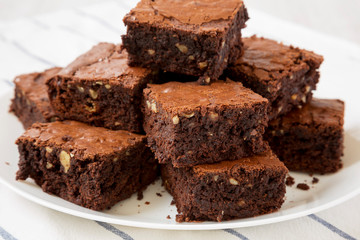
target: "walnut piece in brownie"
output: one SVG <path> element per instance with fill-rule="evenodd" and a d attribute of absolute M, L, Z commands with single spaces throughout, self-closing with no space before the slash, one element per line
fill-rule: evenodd
<path fill-rule="evenodd" d="M 199 165 L 187 168 L 174 168 L 171 164 L 161 165 L 162 178 L 166 188 L 174 198 L 179 214 L 176 219 L 180 222 L 185 221 L 203 221 L 208 220 L 215 221 L 219 221 L 250 217 L 273 212 L 280 208 L 283 202 L 286 189 L 285 184 L 285 178 L 288 171 L 284 164 L 270 151 L 247 158 L 243 158 L 235 161 L 224 161 L 219 163 Z"/>
<path fill-rule="evenodd" d="M 79 57 L 47 82 L 49 89 L 49 95 L 50 101 L 57 115 L 62 119 L 68 119 L 75 120 L 91 124 L 91 125 L 113 129 L 121 129 L 133 132 L 142 132 L 142 116 L 140 108 L 142 91 L 146 84 L 152 80 L 153 76 L 151 71 L 143 68 L 129 67 L 127 64 L 127 54 L 125 50 L 120 50 L 121 46 L 108 43 L 100 43 L 87 52 Z"/>
<path fill-rule="evenodd" d="M 23 125 L 25 129 L 29 127 L 36 122 L 52 122 L 58 119 L 51 106 L 49 102 L 46 83 L 45 85 L 46 80 L 50 78 L 59 72 L 61 68 L 56 67 L 54 68 L 48 69 L 43 72 L 39 72 L 27 74 L 25 74 L 18 76 L 14 79 L 15 89 L 15 93 L 10 108 L 10 112 L 13 112 L 18 118 Z"/>
<path fill-rule="evenodd" d="M 127 27 L 127 34 L 122 36 L 123 44 L 129 53 L 129 64 L 132 66 L 138 66 L 150 68 L 159 68 L 166 71 L 195 76 L 202 76 L 199 80 L 201 84 L 209 84 L 211 80 L 217 80 L 229 63 L 232 63 L 242 54 L 243 48 L 241 40 L 241 29 L 245 27 L 245 23 L 248 19 L 246 8 L 241 0 L 197 0 L 199 1 L 187 0 L 180 1 L 174 0 L 141 0 L 136 7 L 131 10 L 124 18 L 124 22 Z"/>
<path fill-rule="evenodd" d="M 344 103 L 340 100 L 335 100 L 317 99 L 315 98 L 301 109 L 297 109 L 283 116 L 269 122 L 269 126 L 264 137 L 269 141 L 271 148 L 275 153 L 285 164 L 289 170 L 324 174 L 338 171 L 342 166 L 341 157 L 343 154 L 343 145 Z"/>
<path fill-rule="evenodd" d="M 268 121 L 267 114 L 268 100 L 244 87 L 239 82 L 227 81 L 218 81 L 206 86 L 199 85 L 195 82 L 182 83 L 178 82 L 171 82 L 163 84 L 148 84 L 148 88 L 144 89 L 143 109 L 144 113 L 144 129 L 147 134 L 149 145 L 160 163 L 171 163 L 176 167 L 192 166 L 198 164 L 218 162 L 225 160 L 234 160 L 264 151 L 268 148 L 268 144 L 264 142 L 262 136 Z"/>
<path fill-rule="evenodd" d="M 98 210 L 109 208 L 121 200 L 128 198 L 134 193 L 143 190 L 157 178 L 157 164 L 150 150 L 146 146 L 146 136 L 136 134 L 121 130 L 111 130 L 99 127 L 94 127 L 83 123 L 72 121 L 44 123 L 36 123 L 23 134 L 16 142 L 20 154 L 19 169 L 16 176 L 16 180 L 24 180 L 30 177 L 46 192 L 87 208 Z"/>
<path fill-rule="evenodd" d="M 269 100 L 271 107 L 269 114 L 269 119 L 271 120 L 279 116 L 288 112 L 295 107 L 300 107 L 305 103 L 310 101 L 312 97 L 312 90 L 315 90 L 319 77 L 318 69 L 323 60 L 323 57 L 312 52 L 289 46 L 284 45 L 272 40 L 253 36 L 249 38 L 243 38 L 244 46 L 244 55 L 237 60 L 235 64 L 231 65 L 225 72 L 225 76 L 235 81 L 241 81 L 246 86 Z"/>

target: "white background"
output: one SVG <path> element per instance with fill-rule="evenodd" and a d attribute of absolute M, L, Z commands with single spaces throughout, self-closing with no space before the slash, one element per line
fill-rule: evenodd
<path fill-rule="evenodd" d="M 278 17 L 287 20 L 312 28 L 318 31 L 333 35 L 353 41 L 360 45 L 360 0 L 268 0 L 245 0 L 245 5 L 249 8 L 255 8 L 264 12 Z M 4 20 L 7 21 L 23 17 L 31 16 L 74 7 L 79 7 L 88 5 L 94 3 L 105 2 L 100 0 L 11 0 L 0 0 L 0 21 Z M 128 0 L 118 0 L 119 2 Z"/>

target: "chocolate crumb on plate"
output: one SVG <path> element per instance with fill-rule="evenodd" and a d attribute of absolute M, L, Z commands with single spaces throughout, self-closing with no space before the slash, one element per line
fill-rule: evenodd
<path fill-rule="evenodd" d="M 319 182 L 319 179 L 315 177 L 313 177 L 312 182 L 312 184 L 315 184 Z"/>
<path fill-rule="evenodd" d="M 5 164 L 9 166 L 11 164 L 9 162 L 5 162 Z"/>
<path fill-rule="evenodd" d="M 305 191 L 309 190 L 310 188 L 307 184 L 303 183 L 299 183 L 298 185 L 297 183 L 297 188 Z"/>
<path fill-rule="evenodd" d="M 171 219 L 170 215 L 169 215 L 165 218 L 170 219 Z"/>
<path fill-rule="evenodd" d="M 148 205 L 151 203 L 148 201 L 146 201 L 145 204 Z"/>
<path fill-rule="evenodd" d="M 285 184 L 288 186 L 291 186 L 295 184 L 295 181 L 293 177 L 289 176 L 286 178 Z"/>
<path fill-rule="evenodd" d="M 160 193 L 156 193 L 157 196 L 162 197 L 162 194 Z"/>

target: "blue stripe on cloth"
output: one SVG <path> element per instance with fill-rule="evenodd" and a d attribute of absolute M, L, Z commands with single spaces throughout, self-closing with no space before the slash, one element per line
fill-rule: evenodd
<path fill-rule="evenodd" d="M 107 230 L 113 233 L 118 236 L 119 236 L 125 240 L 134 240 L 133 238 L 124 232 L 107 223 L 102 222 L 98 221 L 94 221 L 98 224 Z"/>
<path fill-rule="evenodd" d="M 44 64 L 48 65 L 52 67 L 55 67 L 56 65 L 49 61 L 33 54 L 30 52 L 20 44 L 19 43 L 15 41 L 11 41 L 11 44 L 14 46 L 22 52 L 28 56 Z"/>
<path fill-rule="evenodd" d="M 243 235 L 242 234 L 238 232 L 233 229 L 224 229 L 224 231 L 242 240 L 248 240 L 248 238 Z"/>
<path fill-rule="evenodd" d="M 120 34 L 120 29 L 118 29 L 114 27 L 107 22 L 101 18 L 82 11 L 78 9 L 74 9 L 74 12 L 80 16 L 86 17 L 95 21 L 107 28 L 111 30 L 112 31 L 117 32 L 115 33 Z"/>
<path fill-rule="evenodd" d="M 323 219 L 318 216 L 314 214 L 309 214 L 308 217 L 318 222 L 333 232 L 337 234 L 345 239 L 350 240 L 356 240 L 355 238 L 344 232 L 333 225 L 329 223 Z"/>
<path fill-rule="evenodd" d="M 3 81 L 7 84 L 12 87 L 14 86 L 14 83 L 7 79 L 0 79 Z"/>
<path fill-rule="evenodd" d="M 14 237 L 4 229 L 1 227 L 0 228 L 0 236 L 5 240 L 18 240 Z"/>

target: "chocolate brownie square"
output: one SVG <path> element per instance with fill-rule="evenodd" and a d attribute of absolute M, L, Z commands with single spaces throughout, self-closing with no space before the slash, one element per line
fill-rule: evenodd
<path fill-rule="evenodd" d="M 44 123 L 36 123 L 23 134 L 16 142 L 20 154 L 19 169 L 16 176 L 16 180 L 24 180 L 30 177 L 46 192 L 87 208 L 98 210 L 109 208 L 119 201 L 130 197 L 133 193 L 144 190 L 148 184 L 152 183 L 157 178 L 157 164 L 150 150 L 145 146 L 147 137 L 121 130 L 111 130 L 99 127 L 94 127 L 83 123 L 72 121 Z"/>
<path fill-rule="evenodd" d="M 243 38 L 244 46 L 244 55 L 237 60 L 235 64 L 231 65 L 225 72 L 226 76 L 235 81 L 241 81 L 246 86 L 269 100 L 271 107 L 269 114 L 270 120 L 288 112 L 295 107 L 300 106 L 312 99 L 312 90 L 316 90 L 316 85 L 319 79 L 319 74 L 318 69 L 323 60 L 323 57 L 309 51 L 285 45 L 272 40 L 253 36 L 249 38 Z"/>
<path fill-rule="evenodd" d="M 344 113 L 344 103 L 340 100 L 335 100 L 315 99 L 315 98 L 301 109 L 295 110 L 277 119 L 271 121 L 266 132 L 266 138 L 269 142 L 272 149 L 285 164 L 289 170 L 324 174 L 338 171 L 342 166 L 341 157 L 343 154 L 343 135 Z"/>
<path fill-rule="evenodd" d="M 250 217 L 273 212 L 280 208 L 283 202 L 286 189 L 285 184 L 285 178 L 288 171 L 284 165 L 270 150 L 259 155 L 254 156 L 233 161 L 224 161 L 219 163 L 199 165 L 187 168 L 174 168 L 171 164 L 161 165 L 162 177 L 165 187 L 173 196 L 178 210 L 177 221 L 203 221 L 207 220 L 216 221 L 228 220 L 240 218 Z"/>
<path fill-rule="evenodd" d="M 116 130 L 121 129 L 133 132 L 143 132 L 142 127 L 142 116 L 140 108 L 141 103 L 142 91 L 146 84 L 152 80 L 153 76 L 151 71 L 143 68 L 131 67 L 127 66 L 127 54 L 125 50 L 121 50 L 121 46 L 108 43 L 100 43 L 84 54 L 80 56 L 47 82 L 49 89 L 49 95 L 50 101 L 57 115 L 62 119 L 67 119 L 81 121 L 95 126 L 104 127 Z"/>
<path fill-rule="evenodd" d="M 149 84 L 148 88 L 144 89 L 144 129 L 147 134 L 149 145 L 160 163 L 171 163 L 176 167 L 183 167 L 206 163 L 211 163 L 226 160 L 234 160 L 267 150 L 268 145 L 263 140 L 263 134 L 268 121 L 267 113 L 268 103 L 266 99 L 246 88 L 240 82 L 226 81 L 218 81 L 204 87 L 194 82 L 183 83 L 179 82 L 171 82 L 163 84 Z"/>
<path fill-rule="evenodd" d="M 49 102 L 46 83 L 45 85 L 46 80 L 50 78 L 59 72 L 62 69 L 57 67 L 43 71 L 45 72 L 40 72 L 25 74 L 18 76 L 14 79 L 15 89 L 15 93 L 10 108 L 10 112 L 12 112 L 18 117 L 20 121 L 23 125 L 25 129 L 29 127 L 36 122 L 52 122 L 58 119 L 51 106 Z"/>
<path fill-rule="evenodd" d="M 209 84 L 211 80 L 217 80 L 229 63 L 233 63 L 242 53 L 243 48 L 241 40 L 241 29 L 245 27 L 245 23 L 248 19 L 247 11 L 242 1 L 238 0 L 201 0 L 197 1 L 187 0 L 182 1 L 172 0 L 141 0 L 135 8 L 130 11 L 124 18 L 124 22 L 127 27 L 127 34 L 122 36 L 123 44 L 129 53 L 129 64 L 132 66 L 138 66 L 150 68 L 159 68 L 167 71 L 172 72 L 201 77 L 199 80 L 201 84 Z"/>

